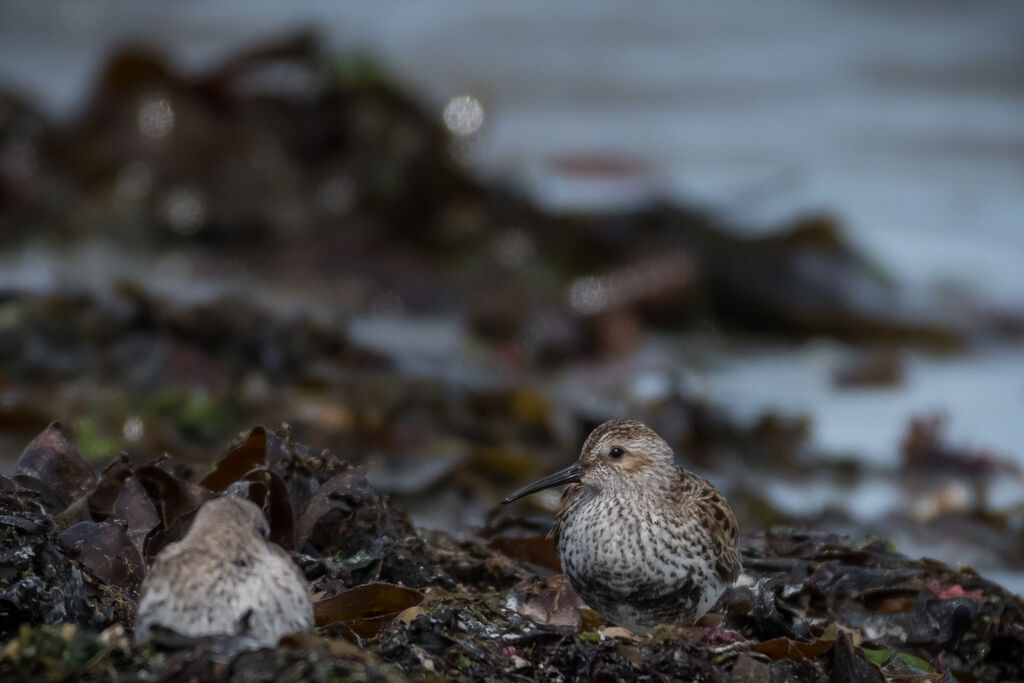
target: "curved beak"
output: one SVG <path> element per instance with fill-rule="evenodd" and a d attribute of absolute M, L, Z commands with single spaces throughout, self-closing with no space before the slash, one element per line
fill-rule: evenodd
<path fill-rule="evenodd" d="M 573 465 L 541 479 L 520 489 L 509 495 L 501 501 L 502 506 L 517 499 L 536 492 L 553 487 L 570 483 L 577 483 L 581 481 L 582 471 L 582 467 L 578 460 Z"/>

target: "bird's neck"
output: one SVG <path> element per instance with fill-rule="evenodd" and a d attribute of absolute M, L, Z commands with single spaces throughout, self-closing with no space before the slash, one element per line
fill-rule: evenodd
<path fill-rule="evenodd" d="M 654 468 L 650 468 L 641 472 L 637 472 L 595 492 L 598 497 L 614 497 L 632 501 L 636 504 L 657 504 L 671 496 L 673 489 L 673 479 L 669 473 Z"/>

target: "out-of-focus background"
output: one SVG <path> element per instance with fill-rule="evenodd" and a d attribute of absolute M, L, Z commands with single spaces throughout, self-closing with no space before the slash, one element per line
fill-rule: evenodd
<path fill-rule="evenodd" d="M 237 431 L 257 423 L 290 425 L 296 438 L 369 466 L 373 483 L 409 509 L 418 524 L 460 531 L 544 522 L 558 492 L 532 502 L 535 521 L 492 509 L 504 492 L 573 460 L 588 429 L 611 416 L 644 418 L 668 439 L 684 462 L 724 489 L 747 530 L 800 524 L 889 538 L 905 553 L 965 564 L 1024 592 L 1024 7 L 1015 1 L 963 2 L 786 1 L 742 7 L 719 3 L 308 3 L 158 3 L 64 0 L 50 3 L 8 1 L 0 9 L 0 466 L 8 474 L 22 447 L 53 418 L 70 425 L 83 452 L 99 467 L 122 450 L 138 461 L 168 453 L 199 463 L 216 458 Z"/>

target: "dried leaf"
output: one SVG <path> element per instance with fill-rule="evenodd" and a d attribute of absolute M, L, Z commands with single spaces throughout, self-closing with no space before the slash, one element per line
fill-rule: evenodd
<path fill-rule="evenodd" d="M 80 497 L 63 511 L 54 517 L 55 524 L 58 531 L 62 531 L 79 522 L 84 521 L 92 521 L 89 511 L 88 500 L 88 495 Z"/>
<path fill-rule="evenodd" d="M 367 481 L 360 470 L 352 468 L 338 474 L 326 481 L 317 491 L 304 510 L 295 526 L 296 547 L 302 548 L 312 535 L 319 521 L 329 513 L 335 510 L 340 511 L 342 519 L 350 518 L 355 508 L 361 505 L 367 505 L 373 503 L 373 493 Z"/>
<path fill-rule="evenodd" d="M 118 523 L 85 521 L 78 523 L 59 535 L 57 540 L 68 552 L 94 576 L 104 583 L 117 587 L 137 588 L 146 571 L 142 558 L 130 539 L 124 525 Z"/>
<path fill-rule="evenodd" d="M 39 494 L 47 513 L 58 514 L 91 489 L 97 480 L 93 469 L 79 454 L 76 448 L 65 435 L 60 422 L 53 422 L 24 449 L 16 464 L 14 478 L 18 485 Z"/>
<path fill-rule="evenodd" d="M 147 534 L 143 543 L 143 551 L 146 559 L 149 563 L 163 547 L 184 537 L 198 508 L 213 495 L 209 490 L 195 483 L 179 480 L 155 465 L 147 465 L 136 470 L 135 475 L 151 500 L 160 518 L 160 523 Z"/>
<path fill-rule="evenodd" d="M 423 600 L 423 595 L 420 591 L 388 583 L 370 583 L 345 591 L 338 595 L 315 603 L 314 608 L 317 627 L 324 627 L 339 622 L 343 623 L 362 638 L 375 636 L 384 625 L 409 608 L 419 605 Z"/>
<path fill-rule="evenodd" d="M 110 516 L 115 521 L 123 522 L 127 528 L 127 534 L 140 555 L 143 553 L 145 540 L 149 533 L 161 523 L 160 517 L 151 499 L 137 477 L 130 477 L 125 483 L 122 490 L 114 503 Z"/>
<path fill-rule="evenodd" d="M 419 616 L 426 614 L 425 610 L 419 605 L 408 608 L 399 613 L 398 618 L 405 623 L 409 623 L 415 620 Z"/>
<path fill-rule="evenodd" d="M 177 518 L 168 528 L 161 524 L 154 528 L 145 538 L 143 545 L 143 554 L 147 564 L 151 564 L 156 555 L 168 544 L 181 540 L 187 533 L 199 509 L 195 509 L 190 513 Z"/>
<path fill-rule="evenodd" d="M 643 637 L 623 627 L 612 626 L 604 628 L 601 632 L 604 638 L 625 640 L 638 643 L 645 641 Z"/>
<path fill-rule="evenodd" d="M 767 655 L 774 660 L 791 658 L 798 659 L 811 659 L 828 652 L 834 647 L 835 640 L 819 640 L 809 643 L 798 642 L 784 637 L 780 637 L 752 645 L 750 649 Z"/>
<path fill-rule="evenodd" d="M 275 473 L 264 468 L 258 468 L 245 474 L 244 479 L 231 485 L 225 492 L 227 496 L 247 498 L 261 508 L 270 525 L 271 531 L 270 540 L 288 550 L 294 549 L 295 537 L 295 520 L 287 489 L 279 476 Z"/>
<path fill-rule="evenodd" d="M 116 501 L 123 489 L 128 478 L 133 475 L 133 470 L 129 464 L 126 456 L 122 454 L 116 459 L 110 462 L 101 472 L 99 481 L 88 496 L 88 504 L 90 515 L 94 521 L 103 521 L 111 515 Z"/>
<path fill-rule="evenodd" d="M 890 614 L 908 612 L 913 609 L 916 601 L 915 598 L 907 596 L 893 596 L 885 599 L 875 607 L 874 612 L 882 614 Z"/>
<path fill-rule="evenodd" d="M 168 528 L 177 520 L 192 513 L 204 502 L 212 497 L 209 490 L 196 484 L 178 479 L 155 465 L 147 465 L 136 469 L 135 475 L 152 500 L 159 514 L 164 528 Z"/>
<path fill-rule="evenodd" d="M 525 537 L 512 537 L 498 536 L 491 539 L 488 543 L 488 547 L 498 551 L 517 561 L 530 563 L 561 573 L 562 569 L 553 539 L 538 535 Z"/>
<path fill-rule="evenodd" d="M 581 617 L 581 625 L 580 629 L 583 631 L 595 631 L 605 625 L 605 619 L 599 612 L 589 608 L 583 607 L 580 609 Z"/>
<path fill-rule="evenodd" d="M 557 575 L 549 578 L 544 589 L 537 591 L 535 587 L 530 590 L 518 608 L 519 613 L 533 622 L 569 627 L 576 631 L 580 629 L 582 622 L 579 599 L 571 587 L 564 575 Z"/>
<path fill-rule="evenodd" d="M 263 507 L 264 512 L 271 526 L 271 540 L 286 549 L 290 550 L 295 548 L 295 519 L 287 488 L 282 480 L 276 473 L 264 468 L 251 471 L 245 475 L 245 480 L 263 483 L 269 492 Z"/>
<path fill-rule="evenodd" d="M 243 480 L 235 482 L 222 492 L 222 497 L 237 498 L 249 500 L 262 509 L 269 495 L 268 487 L 261 482 Z"/>
<path fill-rule="evenodd" d="M 246 473 L 255 468 L 267 466 L 268 429 L 258 426 L 241 436 L 230 446 L 227 453 L 201 481 L 201 485 L 213 491 L 224 491 L 233 483 L 243 478 Z"/>

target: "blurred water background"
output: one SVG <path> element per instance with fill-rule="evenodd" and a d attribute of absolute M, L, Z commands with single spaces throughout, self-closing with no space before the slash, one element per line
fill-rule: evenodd
<path fill-rule="evenodd" d="M 555 212 L 613 210 L 665 202 L 707 207 L 739 230 L 764 235 L 798 215 L 821 211 L 838 217 L 847 238 L 915 303 L 940 310 L 945 300 L 1013 312 L 1024 308 L 1024 6 L 1014 0 L 967 3 L 785 0 L 771 3 L 517 3 L 413 2 L 215 3 L 194 1 L 151 3 L 75 0 L 47 3 L 8 0 L 0 11 L 0 84 L 35 101 L 58 120 L 75 116 L 111 49 L 126 42 L 157 46 L 184 70 L 201 71 L 246 45 L 293 30 L 313 28 L 333 52 L 364 51 L 377 57 L 439 117 L 453 98 L 469 93 L 483 108 L 483 124 L 460 154 L 462 161 L 481 177 L 512 184 Z M 666 391 L 663 369 L 685 369 L 678 382 L 753 424 L 768 410 L 810 418 L 812 442 L 821 453 L 850 454 L 877 466 L 895 466 L 909 418 L 938 411 L 948 416 L 950 442 L 989 450 L 1024 466 L 1024 350 L 1017 341 L 981 337 L 960 355 L 901 349 L 903 380 L 890 386 L 843 389 L 832 378 L 850 349 L 840 342 L 816 339 L 802 343 L 722 341 L 711 329 L 697 351 L 656 336 L 610 370 L 616 389 L 644 396 Z M 473 363 L 458 320 L 442 319 L 408 325 L 379 319 L 356 321 L 352 334 L 367 343 L 394 347 L 396 338 L 417 340 L 393 351 L 422 372 L 468 372 Z M 129 263 L 104 248 L 49 250 L 35 246 L 2 256 L 4 285 L 107 277 L 112 270 L 151 270 L 145 260 Z M 840 503 L 867 524 L 884 518 L 904 502 L 901 488 L 883 478 L 849 491 L 772 483 L 768 494 L 783 509 L 812 516 Z M 993 489 L 993 505 L 1017 505 L 1023 497 L 1019 480 L 1007 478 Z M 597 395 L 604 377 L 562 377 L 563 391 Z M 1021 590 L 1024 579 L 985 554 L 969 558 Z M 926 544 L 921 550 L 957 562 L 959 549 Z M 907 536 L 900 548 L 913 553 L 915 539 Z M 452 525 L 424 514 L 420 522 Z"/>

